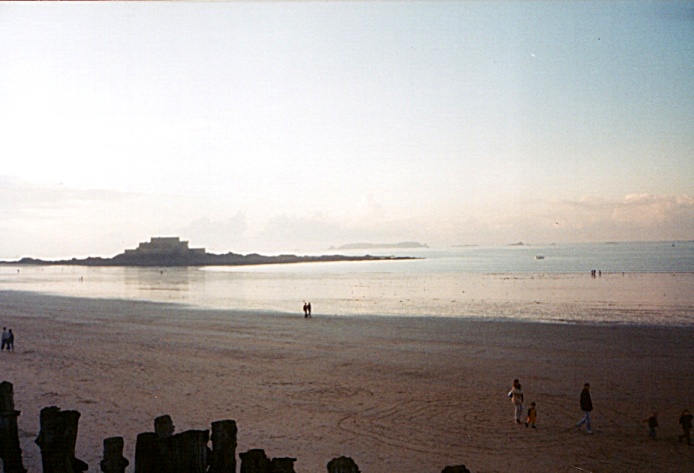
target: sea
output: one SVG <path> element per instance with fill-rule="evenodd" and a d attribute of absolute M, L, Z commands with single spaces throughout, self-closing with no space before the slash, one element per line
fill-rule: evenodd
<path fill-rule="evenodd" d="M 434 248 L 327 251 L 322 254 L 409 256 L 417 259 L 352 262 L 329 262 L 276 265 L 161 268 L 0 265 L 0 300 L 4 291 L 23 291 L 61 296 L 162 302 L 196 308 L 303 316 L 303 302 L 311 302 L 314 317 L 358 316 L 449 317 L 546 322 L 677 325 L 694 326 L 694 241 L 671 242 L 618 242 L 546 245 L 470 246 Z"/>

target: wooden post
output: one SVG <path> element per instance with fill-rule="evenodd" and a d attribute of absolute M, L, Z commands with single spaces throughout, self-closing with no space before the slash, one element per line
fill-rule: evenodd
<path fill-rule="evenodd" d="M 342 456 L 343 457 L 336 458 L 330 461 L 327 466 L 328 473 L 361 473 L 356 463 L 351 458 Z"/>
<path fill-rule="evenodd" d="M 168 471 L 172 473 L 206 473 L 208 466 L 208 450 L 209 430 L 189 430 L 175 435 L 171 439 L 171 460 Z"/>
<path fill-rule="evenodd" d="M 244 453 L 240 453 L 241 464 L 240 473 L 272 473 L 270 460 L 262 449 L 253 449 Z"/>
<path fill-rule="evenodd" d="M 151 432 L 137 434 L 135 454 L 135 473 L 155 473 L 159 471 L 158 468 L 159 464 L 158 459 L 159 454 L 158 445 L 158 437 L 156 433 Z"/>
<path fill-rule="evenodd" d="M 157 437 L 157 449 L 155 467 L 155 472 L 164 473 L 169 473 L 173 472 L 175 467 L 174 462 L 174 456 L 172 440 L 175 429 L 170 415 L 162 415 L 154 419 L 154 430 Z"/>
<path fill-rule="evenodd" d="M 212 451 L 210 457 L 210 466 L 209 473 L 236 473 L 236 460 L 235 456 L 237 445 L 237 427 L 235 421 L 231 420 L 220 420 L 212 423 L 212 432 L 211 436 L 212 444 Z"/>
<path fill-rule="evenodd" d="M 124 440 L 123 437 L 112 437 L 104 440 L 104 446 L 103 459 L 100 464 L 101 470 L 104 473 L 124 473 L 126 468 L 129 464 L 129 461 L 123 457 Z"/>
<path fill-rule="evenodd" d="M 154 428 L 155 432 L 160 439 L 171 437 L 175 431 L 175 427 L 170 416 L 168 415 L 163 415 L 154 419 Z"/>
<path fill-rule="evenodd" d="M 296 458 L 282 457 L 284 458 L 273 458 L 271 461 L 271 473 L 296 473 L 294 469 L 294 463 L 296 460 Z"/>
<path fill-rule="evenodd" d="M 42 408 L 40 415 L 40 432 L 35 442 L 41 450 L 43 469 L 44 473 L 77 473 L 88 470 L 87 464 L 75 457 L 75 449 L 80 413 L 76 411 L 62 411 L 54 406 Z"/>
<path fill-rule="evenodd" d="M 23 467 L 22 456 L 18 434 L 18 424 L 17 419 L 21 412 L 14 409 L 13 386 L 11 383 L 5 381 L 0 384 L 0 459 L 2 459 L 4 473 L 26 473 L 27 470 Z"/>

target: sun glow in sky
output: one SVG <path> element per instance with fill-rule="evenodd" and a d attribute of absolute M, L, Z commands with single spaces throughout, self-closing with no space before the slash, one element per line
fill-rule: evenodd
<path fill-rule="evenodd" d="M 421 241 L 432 246 L 625 240 L 677 240 L 694 238 L 694 6 L 687 2 L 448 2 L 227 2 L 1 3 L 0 13 L 0 258 L 113 255 L 153 236 L 175 235 L 215 252 L 314 251 L 351 242 Z"/>

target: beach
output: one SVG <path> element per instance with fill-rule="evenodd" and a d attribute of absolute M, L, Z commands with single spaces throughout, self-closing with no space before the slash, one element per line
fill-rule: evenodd
<path fill-rule="evenodd" d="M 686 471 L 694 462 L 694 448 L 678 443 L 680 411 L 694 408 L 692 366 L 694 326 L 544 323 L 437 317 L 315 316 L 306 320 L 299 311 L 295 314 L 193 309 L 181 305 L 106 299 L 71 298 L 4 290 L 0 294 L 0 321 L 16 333 L 15 351 L 0 353 L 0 381 L 12 382 L 25 468 L 32 472 L 41 472 L 40 449 L 33 443 L 39 432 L 39 409 L 52 405 L 81 412 L 76 456 L 89 464 L 89 471 L 99 471 L 103 438 L 123 435 L 132 473 L 136 434 L 153 430 L 154 417 L 171 414 L 177 432 L 208 428 L 214 420 L 235 419 L 239 430 L 237 453 L 260 447 L 271 457 L 294 457 L 296 472 L 321 473 L 333 457 L 351 456 L 363 472 L 439 473 L 446 465 L 464 464 L 473 472 L 617 472 Z M 514 377 L 522 382 L 526 405 L 537 402 L 537 430 L 513 423 L 513 407 L 507 395 Z M 585 381 L 592 384 L 594 436 L 574 426 L 581 416 L 578 396 Z M 657 409 L 660 426 L 655 440 L 650 439 L 643 421 Z"/>

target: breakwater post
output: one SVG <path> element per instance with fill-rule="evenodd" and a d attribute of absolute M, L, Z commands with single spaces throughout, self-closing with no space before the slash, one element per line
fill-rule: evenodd
<path fill-rule="evenodd" d="M 212 446 L 212 450 L 210 456 L 210 464 L 209 473 L 236 473 L 236 467 L 237 429 L 235 421 L 231 420 L 221 420 L 212 423 L 212 432 L 211 436 Z"/>
<path fill-rule="evenodd" d="M 13 386 L 10 382 L 3 381 L 0 385 L 0 459 L 2 459 L 4 473 L 24 473 L 27 471 L 24 467 L 22 461 L 22 454 L 19 440 L 17 419 L 21 412 L 14 409 Z"/>
<path fill-rule="evenodd" d="M 57 407 L 51 406 L 42 409 L 40 413 L 40 432 L 35 442 L 40 448 L 44 473 L 79 473 L 88 469 L 88 465 L 83 461 L 75 457 L 75 451 L 80 413 L 74 410 L 62 411 Z"/>
<path fill-rule="evenodd" d="M 124 440 L 123 437 L 112 437 L 104 440 L 104 446 L 103 459 L 100 464 L 101 470 L 104 473 L 125 473 L 125 469 L 129 465 L 129 461 L 123 457 Z"/>
<path fill-rule="evenodd" d="M 328 473 L 361 473 L 356 463 L 352 458 L 348 457 L 341 456 L 330 461 L 327 466 Z"/>

